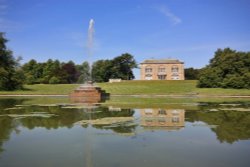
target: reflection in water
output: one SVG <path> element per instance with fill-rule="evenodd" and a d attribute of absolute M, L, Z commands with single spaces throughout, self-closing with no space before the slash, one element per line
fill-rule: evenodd
<path fill-rule="evenodd" d="M 185 121 L 185 110 L 183 109 L 140 109 L 141 119 L 141 126 L 145 127 L 156 128 L 162 128 L 172 130 L 181 129 L 179 128 L 184 127 Z"/>
<path fill-rule="evenodd" d="M 32 142 L 37 141 L 38 147 L 43 147 L 50 152 L 57 141 L 65 141 L 64 145 L 60 145 L 57 149 L 69 148 L 69 150 L 59 151 L 59 154 L 63 154 L 67 157 L 64 153 L 79 148 L 83 153 L 72 153 L 72 157 L 79 155 L 79 162 L 84 162 L 85 166 L 129 166 L 130 159 L 134 157 L 134 166 L 156 166 L 152 164 L 147 164 L 144 159 L 148 159 L 156 151 L 160 152 L 159 156 L 151 160 L 160 166 L 164 166 L 166 157 L 170 157 L 169 162 L 174 160 L 173 155 L 179 155 L 185 158 L 185 153 L 188 155 L 190 148 L 193 152 L 194 156 L 199 156 L 204 147 L 209 154 L 209 149 L 218 149 L 218 154 L 223 155 L 227 158 L 231 159 L 238 155 L 243 159 L 239 160 L 245 164 L 249 159 L 241 157 L 250 153 L 250 117 L 249 106 L 245 104 L 230 105 L 214 104 L 199 105 L 196 110 L 190 110 L 183 107 L 178 109 L 169 107 L 138 109 L 127 109 L 116 107 L 91 106 L 84 104 L 73 104 L 63 103 L 48 105 L 22 105 L 28 100 L 22 99 L 0 99 L 0 152 L 3 157 L 0 161 L 7 163 L 16 159 L 15 155 L 11 159 L 5 154 L 14 155 L 18 151 L 20 146 L 18 142 L 21 142 L 27 146 Z M 30 153 L 34 154 L 40 151 L 29 148 L 23 155 Z M 183 164 L 179 161 L 175 161 L 181 166 L 188 161 L 183 158 Z M 223 151 L 225 147 L 230 150 L 231 148 L 231 154 Z M 44 154 L 44 159 L 50 159 L 48 155 Z M 55 133 L 55 137 L 53 140 L 49 137 Z M 41 144 L 43 140 L 48 141 L 43 145 Z M 117 161 L 115 164 L 105 162 Z M 229 166 L 234 166 L 229 163 L 223 162 Z M 203 159 L 205 165 L 207 162 L 206 158 Z M 59 159 L 52 159 L 53 163 Z M 76 122 L 85 122 L 80 125 Z M 232 145 L 223 145 L 226 142 Z M 243 155 L 242 151 L 243 146 L 245 151 Z M 28 157 L 22 157 L 26 159 L 31 159 Z M 155 129 L 149 132 L 148 129 Z M 217 138 L 213 138 L 215 133 Z M 74 144 L 69 145 L 70 141 Z M 41 129 L 46 130 L 43 133 Z M 238 150 L 237 154 L 233 152 Z M 57 134 L 60 130 L 61 134 Z M 165 157 L 161 155 L 169 155 Z M 44 135 L 39 136 L 40 133 Z M 14 144 L 13 148 L 10 146 Z M 210 166 L 217 166 L 213 164 Z"/>
<path fill-rule="evenodd" d="M 203 112 L 199 111 L 193 112 L 186 112 L 186 119 L 187 117 L 189 122 L 201 121 L 206 123 L 209 125 L 216 125 L 216 127 L 211 127 L 211 130 L 216 133 L 217 139 L 221 142 L 233 143 L 239 140 L 249 140 L 250 138 L 250 112 L 234 111 L 219 110 L 217 111 L 209 111 Z"/>

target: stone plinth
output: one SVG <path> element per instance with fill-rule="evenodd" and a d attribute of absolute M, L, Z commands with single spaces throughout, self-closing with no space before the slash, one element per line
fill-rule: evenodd
<path fill-rule="evenodd" d="M 101 101 L 102 93 L 101 88 L 88 83 L 88 84 L 83 85 L 76 89 L 70 94 L 70 98 L 75 102 L 82 103 L 97 103 Z"/>

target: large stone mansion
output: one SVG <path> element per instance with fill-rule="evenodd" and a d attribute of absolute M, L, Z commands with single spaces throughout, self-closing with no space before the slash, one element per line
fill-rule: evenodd
<path fill-rule="evenodd" d="M 140 64 L 141 72 L 140 71 L 140 76 L 141 80 L 183 80 L 185 79 L 184 74 L 184 62 L 174 59 L 165 59 L 159 60 L 154 59 L 150 60 L 146 60 Z"/>

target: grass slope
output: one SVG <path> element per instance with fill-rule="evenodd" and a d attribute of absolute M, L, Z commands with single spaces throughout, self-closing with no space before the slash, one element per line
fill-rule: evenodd
<path fill-rule="evenodd" d="M 209 96 L 216 95 L 214 96 L 223 95 L 250 95 L 250 89 L 233 89 L 211 88 L 196 88 L 196 81 L 184 80 L 186 81 L 125 81 L 118 83 L 97 83 L 101 88 L 112 95 L 200 95 Z M 42 84 L 35 85 L 24 85 L 25 90 L 9 91 L 0 91 L 0 96 L 1 94 L 14 95 L 67 95 L 80 85 L 78 84 L 60 84 L 56 85 Z"/>
<path fill-rule="evenodd" d="M 191 80 L 187 80 L 183 81 L 124 81 L 120 83 L 101 83 L 97 84 L 104 90 L 106 90 L 107 93 L 119 95 L 143 95 L 141 94 L 150 95 L 209 95 L 207 96 L 216 95 L 250 95 L 250 90 L 248 89 L 233 89 L 211 88 L 197 88 L 196 85 L 197 81 Z"/>

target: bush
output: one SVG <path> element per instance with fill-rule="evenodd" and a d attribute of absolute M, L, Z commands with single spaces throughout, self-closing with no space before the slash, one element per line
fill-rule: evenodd
<path fill-rule="evenodd" d="M 49 80 L 49 84 L 59 84 L 60 82 L 60 80 L 56 77 L 55 76 L 53 77 Z"/>

